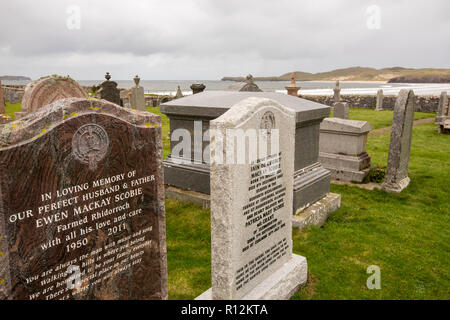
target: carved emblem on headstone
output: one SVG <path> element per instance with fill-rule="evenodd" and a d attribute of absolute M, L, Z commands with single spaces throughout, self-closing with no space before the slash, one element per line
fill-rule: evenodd
<path fill-rule="evenodd" d="M 88 124 L 79 128 L 72 138 L 72 152 L 76 159 L 82 163 L 89 165 L 89 169 L 93 171 L 97 169 L 97 163 L 103 159 L 107 152 L 109 145 L 109 138 L 107 133 L 102 126 L 94 124 Z"/>
<path fill-rule="evenodd" d="M 261 122 L 260 128 L 263 129 L 267 130 L 267 134 L 269 135 L 271 134 L 271 130 L 275 127 L 275 118 L 274 114 L 270 111 L 267 111 L 263 116 Z"/>

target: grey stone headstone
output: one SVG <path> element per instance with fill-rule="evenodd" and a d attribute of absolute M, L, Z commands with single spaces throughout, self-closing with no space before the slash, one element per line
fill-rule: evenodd
<path fill-rule="evenodd" d="M 120 90 L 117 87 L 118 84 L 115 82 L 110 80 L 111 77 L 109 73 L 105 74 L 106 81 L 103 81 L 100 85 L 101 87 L 98 93 L 101 99 L 103 99 L 119 105 L 121 104 L 120 94 Z"/>
<path fill-rule="evenodd" d="M 131 107 L 141 111 L 146 111 L 146 107 L 144 89 L 143 87 L 139 85 L 140 79 L 137 75 L 134 79 L 136 86 L 132 88 L 131 89 Z"/>
<path fill-rule="evenodd" d="M 437 112 L 437 116 L 440 117 L 445 116 L 445 113 L 447 105 L 448 99 L 447 92 L 445 91 L 441 93 L 439 103 Z"/>
<path fill-rule="evenodd" d="M 287 299 L 306 281 L 307 273 L 306 258 L 292 254 L 292 212 L 296 115 L 294 111 L 283 106 L 272 100 L 252 97 L 242 101 L 235 105 L 224 114 L 211 122 L 211 208 L 212 288 L 197 299 L 222 299 L 226 300 L 239 299 L 257 300 L 262 299 Z M 244 161 L 236 161 L 245 149 Z M 267 152 L 261 152 L 263 144 L 267 148 Z M 245 143 L 246 135 L 250 139 Z"/>
<path fill-rule="evenodd" d="M 410 179 L 408 176 L 408 172 L 412 135 L 415 104 L 415 96 L 412 90 L 403 89 L 399 92 L 394 109 L 394 113 L 390 141 L 389 153 L 387 167 L 386 177 L 382 187 L 386 191 L 399 193 L 408 186 Z"/>
<path fill-rule="evenodd" d="M 379 91 L 378 89 L 376 101 L 376 106 L 375 110 L 378 111 L 382 111 L 383 109 L 383 100 L 384 98 L 383 91 L 381 88 Z"/>
<path fill-rule="evenodd" d="M 333 103 L 334 111 L 334 116 L 335 118 L 348 119 L 349 117 L 349 108 L 348 103 L 344 102 Z"/>
<path fill-rule="evenodd" d="M 193 92 L 193 94 L 197 94 L 203 92 L 206 88 L 207 87 L 203 84 L 197 83 L 193 84 L 192 83 L 191 87 L 190 87 Z"/>
<path fill-rule="evenodd" d="M 341 90 L 339 85 L 339 81 L 340 80 L 336 81 L 336 85 L 334 89 L 333 88 L 334 93 L 333 100 L 336 104 L 337 103 L 341 101 L 341 98 L 340 94 Z"/>

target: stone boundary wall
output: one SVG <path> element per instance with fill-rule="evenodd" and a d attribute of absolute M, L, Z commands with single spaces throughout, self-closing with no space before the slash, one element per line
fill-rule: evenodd
<path fill-rule="evenodd" d="M 341 95 L 341 100 L 348 103 L 351 108 L 364 108 L 375 109 L 376 105 L 376 95 Z M 416 106 L 415 111 L 424 112 L 428 112 L 432 113 L 437 111 L 439 103 L 439 96 L 416 96 Z M 333 96 L 328 96 L 320 95 L 322 96 L 312 95 L 301 95 L 298 97 L 330 106 L 331 106 L 333 102 Z M 393 110 L 397 96 L 384 96 L 383 105 L 383 110 Z"/>

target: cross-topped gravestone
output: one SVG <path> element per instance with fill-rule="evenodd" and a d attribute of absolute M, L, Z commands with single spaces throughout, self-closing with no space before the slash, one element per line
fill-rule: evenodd
<path fill-rule="evenodd" d="M 391 132 L 390 143 L 387 167 L 386 177 L 382 187 L 386 191 L 399 193 L 408 186 L 410 179 L 408 176 L 408 171 L 411 145 L 415 103 L 415 96 L 413 90 L 402 89 L 399 94 L 395 104 L 393 120 Z"/>
<path fill-rule="evenodd" d="M 134 78 L 135 85 L 136 86 L 131 89 L 131 100 L 130 102 L 132 107 L 136 109 L 141 111 L 145 111 L 146 109 L 145 96 L 143 87 L 139 85 L 140 81 L 140 79 L 138 75 Z"/>
<path fill-rule="evenodd" d="M 286 299 L 293 295 L 300 286 L 306 282 L 307 270 L 306 258 L 292 254 L 292 219 L 295 134 L 295 111 L 280 105 L 273 100 L 257 98 L 248 98 L 235 105 L 221 116 L 211 122 L 211 210 L 212 288 L 197 299 Z"/>
<path fill-rule="evenodd" d="M 110 81 L 111 77 L 111 76 L 108 71 L 105 76 L 106 81 L 103 81 L 100 85 L 100 89 L 98 92 L 100 98 L 109 101 L 118 105 L 120 105 L 120 91 L 117 87 L 118 84 L 114 81 Z"/>
<path fill-rule="evenodd" d="M 0 287 L 0 299 L 48 300 L 53 299 L 167 299 L 164 191 L 162 164 L 161 118 L 150 113 L 129 110 L 105 101 L 72 98 L 58 101 L 26 116 L 22 120 L 0 126 L 0 248 L 4 255 L 0 257 L 0 279 L 6 279 Z"/>

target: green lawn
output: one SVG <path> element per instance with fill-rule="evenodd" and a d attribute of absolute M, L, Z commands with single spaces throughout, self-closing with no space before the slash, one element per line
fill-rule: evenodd
<path fill-rule="evenodd" d="M 372 129 L 377 129 L 392 126 L 393 112 L 388 110 L 375 112 L 375 111 L 371 109 L 359 108 L 350 108 L 349 119 L 353 120 L 357 120 L 368 121 L 372 125 Z M 414 116 L 414 120 L 417 120 L 427 118 L 433 118 L 437 115 L 434 113 L 415 112 Z"/>
<path fill-rule="evenodd" d="M 450 207 L 448 186 L 450 179 L 450 135 L 438 135 L 435 124 L 425 124 L 414 127 L 409 175 L 412 181 L 409 187 L 400 194 L 389 194 L 378 190 L 370 191 L 354 187 L 332 185 L 331 191 L 342 195 L 342 208 L 333 213 L 324 227 L 312 227 L 302 232 L 293 231 L 294 252 L 308 258 L 309 278 L 308 284 L 295 295 L 294 299 L 450 299 L 450 234 L 448 230 Z M 180 203 L 175 200 L 166 199 L 169 299 L 193 299 L 211 286 L 210 245 L 210 212 L 194 205 Z M 389 144 L 389 133 L 368 137 L 368 151 L 373 163 L 379 167 L 386 167 Z M 377 112 L 364 109 L 350 109 L 350 119 L 367 120 L 376 128 L 390 126 L 392 121 L 392 111 Z M 370 290 L 366 289 L 367 267 L 375 264 L 381 268 L 381 290 Z M 162 114 L 163 124 L 164 155 L 169 154 L 169 120 Z M 415 119 L 434 117 L 434 114 L 416 113 Z M 159 108 L 148 108 L 150 112 L 159 114 Z"/>

